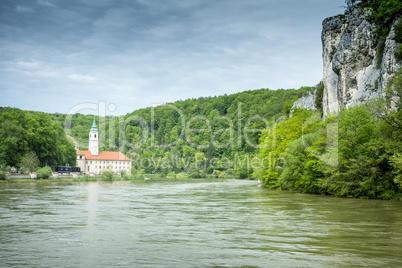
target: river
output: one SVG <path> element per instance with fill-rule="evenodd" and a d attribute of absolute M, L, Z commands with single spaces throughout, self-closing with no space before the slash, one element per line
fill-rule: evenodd
<path fill-rule="evenodd" d="M 353 266 L 402 267 L 402 203 L 392 201 L 344 199 L 260 188 L 254 181 L 235 180 L 217 181 L 208 180 L 154 181 L 136 182 L 124 182 L 53 183 L 49 182 L 21 183 L 0 183 L 0 258 L 2 267 L 349 267 Z"/>

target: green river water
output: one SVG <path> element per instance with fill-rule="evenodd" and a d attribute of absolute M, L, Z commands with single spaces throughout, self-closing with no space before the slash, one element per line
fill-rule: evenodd
<path fill-rule="evenodd" d="M 216 181 L 209 180 L 151 181 L 132 183 L 123 181 L 119 182 L 56 183 L 52 182 L 18 183 L 0 183 L 0 267 L 357 267 L 361 266 L 376 267 L 402 267 L 402 202 L 336 198 L 265 189 L 258 186 L 256 182 L 236 180 Z"/>

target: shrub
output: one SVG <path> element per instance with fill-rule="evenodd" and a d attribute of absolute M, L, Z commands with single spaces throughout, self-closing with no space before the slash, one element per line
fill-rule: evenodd
<path fill-rule="evenodd" d="M 176 178 L 181 179 L 187 178 L 186 174 L 183 172 L 176 174 Z"/>
<path fill-rule="evenodd" d="M 176 174 L 172 171 L 171 171 L 167 174 L 166 178 L 172 179 L 173 177 L 173 179 L 176 178 Z"/>
<path fill-rule="evenodd" d="M 396 59 L 399 61 L 402 61 L 402 43 L 395 52 Z"/>
<path fill-rule="evenodd" d="M 13 167 L 10 168 L 10 173 L 12 174 L 16 174 L 17 172 L 17 168 Z"/>
<path fill-rule="evenodd" d="M 131 176 L 127 174 L 123 174 L 123 176 L 122 176 L 124 180 L 130 180 L 133 178 Z"/>
<path fill-rule="evenodd" d="M 225 178 L 229 177 L 227 173 L 224 171 L 220 172 L 220 174 L 218 176 L 218 178 Z"/>
<path fill-rule="evenodd" d="M 134 167 L 132 167 L 131 170 L 131 175 L 133 176 L 130 176 L 134 179 L 143 179 L 146 177 L 143 174 L 144 170 L 138 170 Z"/>
<path fill-rule="evenodd" d="M 81 177 L 80 180 L 85 181 L 89 181 L 90 179 L 91 178 L 87 175 L 85 175 Z"/>
<path fill-rule="evenodd" d="M 35 153 L 36 152 L 29 152 L 25 154 L 20 164 L 21 167 L 24 168 L 24 171 L 32 172 L 36 170 L 39 164 L 39 160 Z"/>
<path fill-rule="evenodd" d="M 6 178 L 6 173 L 4 171 L 0 171 L 0 180 L 5 180 Z"/>
<path fill-rule="evenodd" d="M 113 178 L 113 171 L 105 171 L 104 173 L 103 171 L 103 175 L 105 179 L 106 180 L 111 181 Z"/>
<path fill-rule="evenodd" d="M 48 179 L 51 175 L 52 171 L 50 167 L 44 167 L 37 170 L 37 177 L 43 179 Z"/>

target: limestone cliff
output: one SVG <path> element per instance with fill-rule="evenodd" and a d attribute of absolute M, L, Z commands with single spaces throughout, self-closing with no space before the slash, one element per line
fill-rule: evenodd
<path fill-rule="evenodd" d="M 315 104 L 316 92 L 311 92 L 309 93 L 295 101 L 292 107 L 293 108 L 303 108 L 312 110 L 316 110 Z"/>
<path fill-rule="evenodd" d="M 350 14 L 345 16 L 341 15 L 328 18 L 323 21 L 322 39 L 323 51 L 323 63 L 324 67 L 323 80 L 324 85 L 323 104 L 323 113 L 324 117 L 329 113 L 337 111 L 343 107 L 347 107 L 358 103 L 365 99 L 381 94 L 382 90 L 385 86 L 387 81 L 397 68 L 398 64 L 394 55 L 398 46 L 395 40 L 395 31 L 392 29 L 387 37 L 381 63 L 377 68 L 377 47 L 374 32 L 375 26 L 366 20 L 367 11 L 362 11 L 357 9 Z M 367 89 L 368 84 L 372 90 Z"/>

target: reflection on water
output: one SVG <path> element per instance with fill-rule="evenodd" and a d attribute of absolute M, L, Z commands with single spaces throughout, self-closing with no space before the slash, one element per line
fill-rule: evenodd
<path fill-rule="evenodd" d="M 402 204 L 398 202 L 371 200 L 339 199 L 330 197 L 269 190 L 257 187 L 256 183 L 251 181 L 209 181 L 194 180 L 182 182 L 146 182 L 138 183 L 120 182 L 108 183 L 94 182 L 67 184 L 45 183 L 19 184 L 9 183 L 0 185 L 0 258 L 3 266 L 79 267 L 228 267 L 296 267 L 352 266 L 356 265 L 397 267 L 402 265 Z"/>

